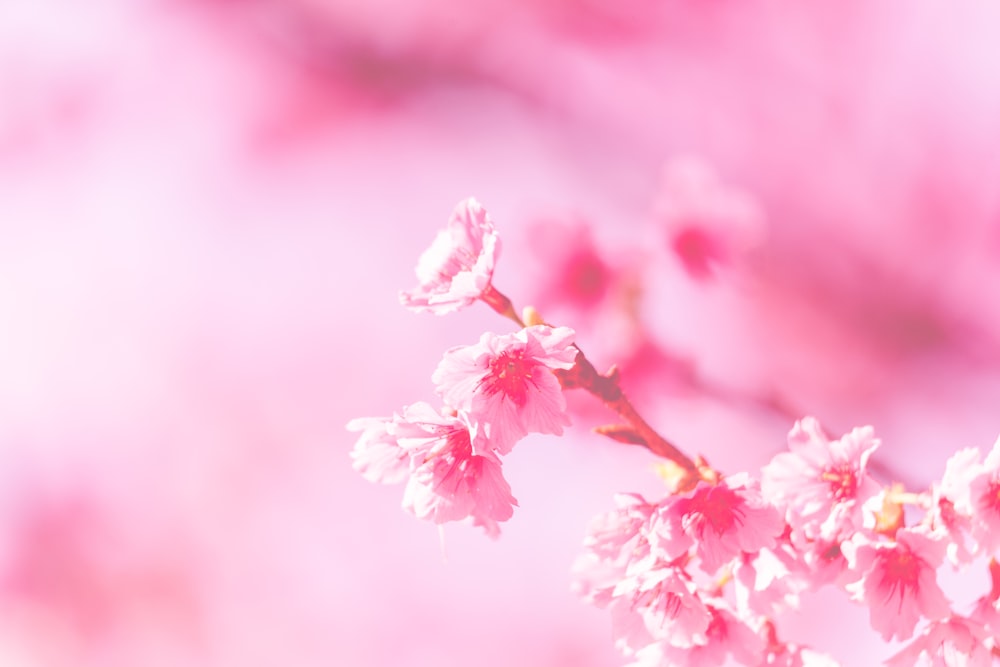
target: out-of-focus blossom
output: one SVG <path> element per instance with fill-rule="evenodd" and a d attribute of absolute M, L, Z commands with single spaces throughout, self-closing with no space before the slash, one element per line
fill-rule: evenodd
<path fill-rule="evenodd" d="M 140 661 L 155 643 L 173 657 L 194 655 L 207 627 L 204 616 L 213 604 L 204 581 L 213 565 L 190 523 L 179 522 L 178 509 L 149 494 L 124 494 L 99 473 L 62 475 L 19 468 L 8 458 L 0 511 L 0 608 L 8 626 L 0 635 L 0 658 L 11 658 L 10 665 L 123 665 Z M 156 476 L 141 466 L 121 462 L 114 472 L 133 475 L 149 488 L 156 488 Z M 7 639 L 12 631 L 24 653 L 23 663 L 6 654 Z"/>
<path fill-rule="evenodd" d="M 455 347 L 447 352 L 432 376 L 438 392 L 449 406 L 467 413 L 473 436 L 473 444 L 477 453 L 495 452 L 507 454 L 517 441 L 530 432 L 560 434 L 569 423 L 565 399 L 553 369 L 571 369 L 577 354 L 573 343 L 574 332 L 570 328 L 535 325 L 512 334 L 500 335 L 485 332 L 477 345 Z"/>
<path fill-rule="evenodd" d="M 416 269 L 419 285 L 414 289 L 400 293 L 401 304 L 412 310 L 446 314 L 472 304 L 490 290 L 493 273 L 501 245 L 492 220 L 480 203 L 472 197 L 459 203 L 454 210 L 446 228 L 439 233 L 430 247 L 421 255 Z"/>
<path fill-rule="evenodd" d="M 533 278 L 529 286 L 531 303 L 547 314 L 553 311 L 578 319 L 594 315 L 601 309 L 606 299 L 619 299 L 624 296 L 615 292 L 621 288 L 626 267 L 613 263 L 607 255 L 607 250 L 595 241 L 592 225 L 584 220 L 576 219 L 566 221 L 549 218 L 533 222 L 526 232 L 530 252 Z"/>
<path fill-rule="evenodd" d="M 622 387 L 633 399 L 690 393 L 695 384 L 694 365 L 679 351 L 669 349 L 651 337 L 645 322 L 646 310 L 656 305 L 649 303 L 644 294 L 649 253 L 646 248 L 616 246 L 611 240 L 596 236 L 596 223 L 577 217 L 557 218 L 549 217 L 532 222 L 525 233 L 531 260 L 526 285 L 528 301 L 537 307 L 550 323 L 566 324 L 587 334 L 580 342 L 590 359 L 602 367 L 614 364 L 620 373 Z M 582 416 L 593 416 L 593 405 L 570 397 L 570 406 Z"/>
<path fill-rule="evenodd" d="M 157 469 L 95 512 L 109 523 L 28 495 L 11 502 L 0 549 L 11 585 L 1 600 L 0 663 L 62 667 L 268 667 L 272 665 L 609 665 L 610 644 L 588 613 L 567 603 L 560 581 L 568 550 L 596 502 L 632 479 L 643 451 L 608 455 L 585 436 L 527 451 L 517 484 L 548 507 L 528 517 L 503 545 L 462 544 L 444 568 L 437 550 L 396 531 L 392 494 L 365 487 L 345 456 L 355 438 L 338 425 L 376 405 L 406 403 L 448 323 L 423 320 L 420 330 L 401 325 L 399 309 L 377 307 L 378 295 L 406 287 L 404 271 L 429 240 L 414 223 L 474 190 L 502 202 L 513 226 L 521 209 L 570 205 L 592 219 L 595 250 L 613 272 L 623 266 L 604 243 L 606 231 L 635 239 L 662 158 L 682 150 L 705 156 L 724 182 L 746 189 L 767 214 L 767 243 L 725 254 L 693 237 L 690 268 L 660 231 L 658 268 L 745 279 L 705 289 L 689 280 L 641 280 L 643 327 L 618 314 L 603 329 L 566 320 L 600 370 L 619 362 L 626 391 L 633 377 L 645 380 L 636 406 L 657 426 L 733 471 L 767 458 L 781 425 L 746 404 L 706 407 L 676 392 L 687 358 L 698 375 L 780 396 L 835 423 L 871 423 L 907 449 L 882 461 L 922 487 L 956 443 L 995 435 L 1000 312 L 988 299 L 1000 291 L 1000 77 L 996 3 L 810 3 L 513 1 L 287 0 L 154 2 L 33 0 L 0 8 L 0 205 L 5 223 L 0 246 L 0 470 L 19 459 L 78 462 L 64 471 L 70 485 L 99 468 L 114 471 L 98 487 L 135 479 L 110 463 L 133 451 Z M 362 447 L 365 473 L 389 479 L 409 464 L 384 432 Z M 838 540 L 816 540 L 805 554 L 830 574 L 844 565 Z M 845 664 L 870 665 L 870 640 L 849 630 Z M 673 325 L 654 347 L 643 347 L 656 317 Z M 179 532 L 151 507 L 186 509 Z M 191 529 L 208 540 L 189 560 L 182 534 Z M 822 608 L 823 625 L 842 636 L 841 618 Z M 133 549 L 137 530 L 156 536 L 149 549 Z"/>
<path fill-rule="evenodd" d="M 670 249 L 690 276 L 699 280 L 710 279 L 719 269 L 733 267 L 742 260 L 742 255 L 761 242 L 764 234 L 764 216 L 758 204 L 748 194 L 722 184 L 707 162 L 691 157 L 673 159 L 665 166 L 661 191 L 655 205 L 654 213 L 658 222 L 664 227 Z"/>

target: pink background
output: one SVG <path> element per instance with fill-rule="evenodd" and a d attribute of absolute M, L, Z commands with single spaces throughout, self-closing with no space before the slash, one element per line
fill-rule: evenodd
<path fill-rule="evenodd" d="M 348 421 L 434 398 L 429 376 L 444 349 L 508 327 L 482 306 L 445 318 L 407 314 L 396 303 L 397 290 L 413 286 L 413 265 L 457 201 L 473 193 L 489 208 L 505 240 L 496 283 L 519 304 L 548 297 L 537 278 L 547 265 L 531 232 L 537 219 L 588 220 L 599 245 L 645 267 L 644 324 L 657 343 L 691 360 L 702 376 L 736 396 L 780 395 L 799 414 L 816 414 L 835 433 L 870 422 L 883 439 L 882 466 L 919 489 L 940 475 L 946 457 L 962 446 L 990 447 L 1000 430 L 1000 14 L 993 3 L 882 2 L 491 0 L 482 3 L 319 0 L 145 2 L 37 0 L 0 5 L 0 661 L 5 665 L 434 666 L 604 666 L 624 663 L 612 648 L 608 619 L 572 597 L 568 572 L 591 516 L 610 507 L 615 491 L 659 492 L 648 455 L 588 433 L 601 417 L 583 403 L 568 438 L 530 437 L 504 464 L 520 507 L 495 543 L 464 524 L 445 527 L 445 559 L 437 530 L 400 511 L 401 488 L 369 485 L 350 469 Z M 671 254 L 654 210 L 664 162 L 695 154 L 761 206 L 767 232 L 745 265 L 718 282 L 691 281 Z M 730 472 L 758 467 L 782 447 L 791 420 L 745 399 L 720 401 L 654 376 L 636 397 L 645 414 L 671 438 Z M 781 629 L 852 665 L 886 655 L 859 611 L 830 591 L 811 601 Z M 614 329 L 590 328 L 567 317 L 602 368 L 614 362 Z M 969 585 L 957 582 L 950 594 L 963 600 Z"/>

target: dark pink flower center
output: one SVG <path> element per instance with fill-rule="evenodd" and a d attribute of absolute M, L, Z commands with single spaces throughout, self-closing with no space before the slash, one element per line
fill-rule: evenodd
<path fill-rule="evenodd" d="M 661 622 L 663 626 L 677 617 L 683 607 L 681 596 L 671 591 L 666 590 L 662 582 L 650 590 L 638 593 L 633 600 L 632 609 L 647 607 L 662 614 Z"/>
<path fill-rule="evenodd" d="M 469 467 L 481 457 L 472 455 L 471 439 L 468 429 L 463 426 L 443 426 L 437 432 L 444 445 L 436 448 L 424 457 L 423 465 L 432 465 L 437 473 L 437 478 L 434 484 L 435 488 L 457 489 L 462 480 L 468 477 L 476 477 L 479 469 Z"/>
<path fill-rule="evenodd" d="M 986 492 L 980 500 L 980 505 L 983 509 L 990 510 L 1000 514 L 1000 480 L 994 479 L 989 484 Z"/>
<path fill-rule="evenodd" d="M 837 501 L 843 501 L 852 499 L 856 496 L 858 485 L 858 477 L 855 469 L 848 463 L 841 463 L 841 464 L 824 469 L 820 477 L 829 484 L 830 491 Z"/>
<path fill-rule="evenodd" d="M 446 435 L 447 447 L 451 454 L 457 458 L 462 459 L 468 458 L 472 452 L 470 433 L 468 429 L 463 426 L 450 428 Z"/>
<path fill-rule="evenodd" d="M 710 621 L 705 633 L 708 638 L 713 641 L 720 642 L 725 641 L 728 635 L 728 626 L 726 621 L 718 611 L 709 607 L 708 610 L 710 614 Z"/>
<path fill-rule="evenodd" d="M 881 587 L 886 593 L 888 597 L 898 596 L 900 606 L 909 591 L 917 590 L 918 580 L 923 561 L 903 545 L 898 545 L 895 549 L 884 551 L 881 557 Z"/>
<path fill-rule="evenodd" d="M 682 262 L 686 270 L 695 278 L 704 279 L 711 276 L 714 265 L 725 259 L 725 252 L 718 240 L 712 236 L 696 222 L 691 226 L 686 227 L 677 233 L 672 240 L 672 247 L 674 252 Z"/>
<path fill-rule="evenodd" d="M 681 508 L 684 515 L 694 518 L 701 516 L 701 523 L 706 524 L 712 528 L 716 534 L 721 535 L 731 530 L 735 526 L 742 526 L 744 515 L 742 498 L 732 490 L 724 486 L 716 486 L 701 489 Z"/>
<path fill-rule="evenodd" d="M 945 527 L 950 529 L 955 527 L 958 522 L 958 515 L 954 507 L 954 503 L 950 500 L 946 498 L 941 498 L 938 503 L 938 509 L 941 522 Z"/>
<path fill-rule="evenodd" d="M 886 573 L 889 578 L 906 583 L 916 582 L 916 575 L 919 568 L 918 559 L 911 553 L 907 550 L 899 549 L 894 549 L 885 560 Z"/>
<path fill-rule="evenodd" d="M 533 386 L 532 373 L 537 365 L 533 359 L 525 359 L 524 350 L 509 350 L 500 354 L 489 363 L 489 370 L 481 385 L 482 389 L 489 395 L 500 393 L 506 396 L 517 406 L 521 407 L 526 403 L 528 387 Z"/>
<path fill-rule="evenodd" d="M 609 278 L 607 269 L 599 257 L 591 249 L 585 249 L 571 257 L 564 268 L 561 284 L 560 294 L 584 305 L 590 305 L 602 298 L 606 290 Z"/>
<path fill-rule="evenodd" d="M 820 550 L 820 558 L 825 561 L 830 562 L 842 557 L 841 547 L 839 543 L 833 543 Z"/>

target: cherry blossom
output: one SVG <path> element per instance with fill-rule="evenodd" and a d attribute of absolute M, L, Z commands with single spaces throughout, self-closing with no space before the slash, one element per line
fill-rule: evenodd
<path fill-rule="evenodd" d="M 761 242 L 765 231 L 764 216 L 759 206 L 748 194 L 721 184 L 711 167 L 700 159 L 692 157 L 680 157 L 669 162 L 664 169 L 661 192 L 655 204 L 655 217 L 666 229 L 671 250 L 681 262 L 688 275 L 696 279 L 705 280 L 711 278 L 719 268 L 731 266 L 745 253 Z"/>
<path fill-rule="evenodd" d="M 1000 440 L 999 438 L 984 460 L 980 462 L 981 454 L 977 448 L 969 448 L 961 450 L 949 458 L 942 481 L 933 487 L 933 502 L 929 520 L 936 530 L 947 536 L 949 543 L 949 556 L 955 563 L 966 562 L 981 552 L 995 553 L 1000 546 Z M 970 549 L 965 540 L 967 535 L 972 537 L 974 544 Z"/>
<path fill-rule="evenodd" d="M 798 607 L 799 593 L 808 586 L 803 577 L 792 574 L 796 565 L 794 552 L 788 544 L 779 542 L 774 548 L 764 548 L 755 553 L 744 553 L 735 562 L 733 569 L 733 583 L 738 610 L 769 616 L 775 616 L 783 610 Z"/>
<path fill-rule="evenodd" d="M 396 483 L 404 481 L 409 473 L 410 465 L 410 453 L 399 445 L 395 432 L 399 416 L 389 418 L 357 418 L 348 423 L 347 430 L 362 432 L 351 454 L 354 469 L 370 481 L 384 483 Z"/>
<path fill-rule="evenodd" d="M 777 511 L 762 500 L 756 483 L 743 473 L 725 479 L 716 486 L 702 482 L 689 493 L 676 497 L 663 508 L 666 520 L 678 522 L 685 534 L 695 542 L 705 572 L 713 572 L 721 566 L 744 552 L 753 553 L 763 548 L 773 546 L 784 529 L 784 523 Z"/>
<path fill-rule="evenodd" d="M 1000 564 L 992 557 L 989 562 L 989 571 L 991 583 L 990 592 L 978 599 L 970 616 L 973 621 L 993 633 L 995 646 L 1000 642 L 1000 604 Z"/>
<path fill-rule="evenodd" d="M 974 551 L 968 544 L 968 537 L 972 531 L 972 503 L 970 493 L 970 484 L 981 470 L 979 449 L 967 448 L 957 452 L 946 462 L 944 474 L 940 483 L 931 486 L 931 505 L 929 509 L 927 521 L 934 531 L 940 534 L 947 544 L 947 554 L 950 561 L 956 564 L 967 563 L 973 559 Z"/>
<path fill-rule="evenodd" d="M 399 482 L 408 476 L 402 507 L 416 516 L 438 524 L 470 518 L 493 536 L 498 532 L 496 524 L 510 518 L 517 503 L 502 473 L 500 460 L 494 455 L 473 454 L 468 426 L 461 417 L 438 412 L 426 403 L 420 402 L 407 407 L 402 414 L 389 419 L 369 418 L 351 421 L 348 428 L 363 431 L 352 453 L 356 468 L 372 481 Z"/>
<path fill-rule="evenodd" d="M 706 633 L 706 643 L 688 648 L 682 648 L 661 643 L 652 645 L 657 648 L 661 658 L 660 664 L 664 667 L 675 665 L 684 665 L 688 667 L 714 667 L 724 665 L 728 656 L 732 657 L 737 664 L 748 665 L 758 664 L 763 658 L 766 647 L 765 641 L 746 621 L 735 614 L 721 598 L 708 598 L 705 603 L 710 615 L 710 620 Z"/>
<path fill-rule="evenodd" d="M 932 667 L 990 667 L 993 663 L 992 655 L 987 643 L 995 640 L 983 626 L 968 619 L 957 616 L 952 616 L 946 619 L 937 621 L 930 624 L 905 648 L 887 660 L 885 664 L 889 667 L 912 667 L 916 665 L 928 665 Z"/>
<path fill-rule="evenodd" d="M 602 374 L 575 344 L 573 329 L 549 326 L 529 307 L 523 318 L 531 325 L 509 334 L 484 333 L 476 344 L 448 349 L 431 376 L 444 405 L 440 411 L 421 401 L 390 417 L 353 420 L 347 428 L 360 434 L 351 455 L 355 469 L 373 482 L 406 482 L 403 505 L 408 512 L 435 523 L 466 520 L 495 537 L 517 504 L 502 473 L 501 461 L 527 433 L 562 434 L 569 422 L 563 388 L 583 388 L 620 419 L 594 429 L 617 442 L 643 446 L 670 462 L 660 466 L 668 493 L 657 502 L 631 492 L 615 496 L 615 508 L 593 519 L 573 571 L 573 588 L 589 603 L 609 611 L 615 646 L 638 667 L 715 667 L 733 662 L 761 667 L 837 667 L 832 657 L 777 637 L 777 617 L 798 606 L 801 595 L 832 583 L 867 608 L 872 628 L 887 641 L 913 641 L 888 662 L 893 667 L 920 664 L 978 667 L 987 665 L 997 647 L 1000 565 L 990 561 L 993 590 L 979 599 L 969 617 L 956 615 L 936 579 L 946 555 L 959 568 L 1000 547 L 1000 439 L 983 461 L 979 449 L 962 450 L 948 461 L 942 480 L 923 489 L 907 489 L 899 482 L 883 488 L 868 473 L 869 460 L 880 444 L 871 426 L 855 428 L 838 439 L 827 437 L 816 418 L 802 418 L 787 435 L 789 451 L 776 455 L 761 471 L 760 483 L 746 471 L 727 475 L 658 434 L 626 396 L 618 366 Z M 404 303 L 418 310 L 446 313 L 480 298 L 505 317 L 521 324 L 511 302 L 490 284 L 499 242 L 486 212 L 471 198 L 457 208 L 449 227 L 420 260 L 421 287 L 404 295 Z M 677 225 L 673 245 L 690 272 L 700 278 L 733 259 L 735 237 L 713 217 L 751 213 L 749 203 L 718 185 L 710 173 L 690 165 L 679 165 L 663 213 Z M 551 256 L 562 290 L 578 311 L 601 319 L 610 281 L 618 280 L 585 233 Z"/>
<path fill-rule="evenodd" d="M 904 529 L 897 532 L 895 541 L 891 543 L 873 542 L 859 535 L 856 539 L 843 544 L 844 552 L 853 570 L 861 574 L 861 578 L 846 587 L 856 599 L 862 601 L 869 607 L 872 627 L 886 640 L 910 638 L 919 619 L 940 620 L 949 614 L 950 606 L 936 580 L 936 571 L 944 559 L 946 544 L 920 528 Z"/>
<path fill-rule="evenodd" d="M 649 538 L 656 515 L 657 506 L 637 494 L 617 494 L 615 498 L 616 509 L 599 515 L 591 520 L 584 543 L 584 553 L 578 557 L 573 567 L 575 577 L 573 587 L 587 602 L 601 608 L 606 607 L 613 597 L 619 581 L 623 579 L 633 562 L 643 560 L 650 556 L 651 548 Z"/>
<path fill-rule="evenodd" d="M 863 506 L 878 494 L 880 487 L 867 473 L 867 461 L 879 444 L 870 427 L 857 428 L 837 441 L 828 440 L 817 420 L 807 417 L 796 424 L 788 436 L 790 451 L 776 455 L 762 470 L 761 488 L 764 498 L 778 506 L 795 532 L 809 539 L 831 540 L 849 534 L 863 525 Z"/>
<path fill-rule="evenodd" d="M 585 549 L 604 560 L 618 561 L 625 557 L 639 553 L 644 556 L 648 551 L 648 533 L 658 505 L 646 501 L 641 495 L 621 493 L 615 496 L 616 509 L 597 516 L 590 523 L 584 545 Z M 647 547 L 640 551 L 639 541 Z"/>
<path fill-rule="evenodd" d="M 690 576 L 681 568 L 669 565 L 645 569 L 623 579 L 615 587 L 609 610 L 617 646 L 627 654 L 635 653 L 651 643 L 660 642 L 682 648 L 705 644 L 708 640 L 706 635 L 712 616 Z"/>
<path fill-rule="evenodd" d="M 622 281 L 626 272 L 623 266 L 609 262 L 601 246 L 594 240 L 591 226 L 581 219 L 565 222 L 554 220 L 540 220 L 533 223 L 529 231 L 532 252 L 536 257 L 537 276 L 533 276 L 533 286 L 536 291 L 533 303 L 548 313 L 552 310 L 564 310 L 580 316 L 594 313 L 606 298 Z"/>
<path fill-rule="evenodd" d="M 401 304 L 417 312 L 431 312 L 437 314 L 448 314 L 471 304 L 492 289 L 491 282 L 495 264 L 500 252 L 501 244 L 490 215 L 475 198 L 468 198 L 457 205 L 452 214 L 447 227 L 439 233 L 430 247 L 421 255 L 416 269 L 419 285 L 414 289 L 400 293 Z"/>
<path fill-rule="evenodd" d="M 972 536 L 979 548 L 989 554 L 995 553 L 1000 547 L 1000 437 L 982 463 L 982 465 L 968 483 L 968 494 L 960 510 L 966 510 L 972 517 Z"/>
<path fill-rule="evenodd" d="M 473 454 L 468 426 L 462 419 L 437 413 L 427 403 L 418 403 L 407 409 L 403 415 L 405 422 L 401 423 L 399 445 L 411 451 L 413 468 L 404 493 L 403 507 L 419 518 L 427 518 L 438 524 L 471 517 L 484 525 L 489 533 L 495 532 L 495 523 L 509 519 L 517 502 L 511 494 L 509 485 L 503 477 L 499 458 Z"/>
<path fill-rule="evenodd" d="M 560 384 L 553 371 L 572 368 L 577 351 L 572 345 L 574 333 L 570 328 L 535 325 L 507 335 L 483 334 L 477 345 L 454 347 L 447 352 L 432 376 L 438 392 L 447 404 L 468 414 L 475 452 L 481 454 L 494 450 L 502 455 L 508 453 L 517 441 L 530 432 L 560 435 L 570 422 L 566 412 L 566 404 Z"/>
<path fill-rule="evenodd" d="M 857 572 L 850 570 L 849 563 L 842 550 L 842 544 L 840 540 L 815 540 L 795 544 L 795 551 L 797 558 L 794 573 L 795 578 L 804 582 L 810 590 L 815 590 L 826 584 L 834 584 L 842 586 L 857 580 Z M 858 532 L 859 535 L 870 536 L 868 532 Z"/>

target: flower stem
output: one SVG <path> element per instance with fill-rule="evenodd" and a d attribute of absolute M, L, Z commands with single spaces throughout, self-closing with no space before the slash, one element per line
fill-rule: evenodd
<path fill-rule="evenodd" d="M 621 389 L 618 370 L 615 366 L 606 374 L 599 373 L 579 347 L 574 345 L 577 351 L 576 362 L 571 369 L 554 371 L 563 389 L 582 388 L 598 398 L 627 422 L 635 437 L 627 441 L 642 444 L 655 454 L 671 461 L 680 467 L 685 472 L 677 487 L 683 489 L 693 486 L 702 475 L 698 465 L 678 448 L 658 433 L 640 415 Z M 510 299 L 490 284 L 479 297 L 495 311 L 523 328 L 526 324 L 518 315 Z"/>
<path fill-rule="evenodd" d="M 629 424 L 650 451 L 677 464 L 685 471 L 691 480 L 696 480 L 700 475 L 697 465 L 677 447 L 662 436 L 644 420 L 621 389 L 617 369 L 613 368 L 608 374 L 600 374 L 577 346 L 578 353 L 575 367 L 563 374 L 572 378 L 568 386 L 564 383 L 565 388 L 579 387 L 584 389 L 601 400 Z"/>
<path fill-rule="evenodd" d="M 481 300 L 491 307 L 494 311 L 518 324 L 522 328 L 526 325 L 522 321 L 509 298 L 494 288 L 490 283 L 480 296 Z"/>

